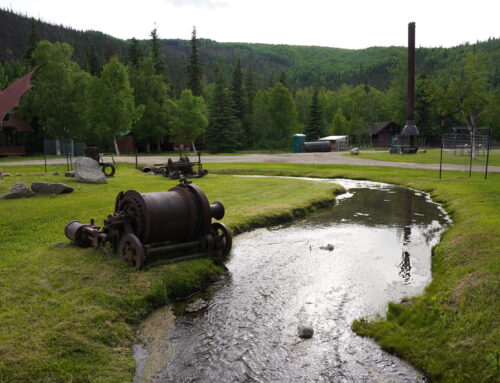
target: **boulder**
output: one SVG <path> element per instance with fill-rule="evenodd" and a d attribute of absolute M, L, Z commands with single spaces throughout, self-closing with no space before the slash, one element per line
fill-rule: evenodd
<path fill-rule="evenodd" d="M 334 249 L 334 245 L 329 243 L 325 246 L 320 246 L 320 249 L 329 251 L 333 251 Z"/>
<path fill-rule="evenodd" d="M 9 173 L 3 173 L 3 177 L 8 177 L 12 175 Z"/>
<path fill-rule="evenodd" d="M 75 176 L 75 171 L 68 171 L 66 172 L 65 172 L 64 176 L 67 177 L 74 178 Z"/>
<path fill-rule="evenodd" d="M 22 183 L 16 183 L 10 190 L 9 192 L 1 196 L 0 195 L 0 199 L 14 199 L 31 197 L 35 195 L 35 193 L 26 185 Z"/>
<path fill-rule="evenodd" d="M 313 334 L 314 334 L 314 330 L 312 327 L 306 326 L 300 325 L 302 326 L 298 326 L 298 334 L 300 338 L 307 339 L 312 338 Z"/>
<path fill-rule="evenodd" d="M 103 184 L 107 183 L 107 179 L 101 170 L 97 161 L 87 157 L 76 158 L 75 165 L 75 180 L 80 183 Z"/>
<path fill-rule="evenodd" d="M 59 172 L 56 172 L 52 173 L 52 175 L 57 176 L 59 176 Z"/>
<path fill-rule="evenodd" d="M 199 299 L 194 302 L 187 305 L 185 309 L 186 312 L 191 313 L 199 311 L 207 307 L 208 306 L 208 302 L 206 300 L 202 299 Z"/>
<path fill-rule="evenodd" d="M 65 184 L 59 183 L 37 182 L 32 182 L 31 189 L 37 194 L 56 194 L 71 193 L 74 189 L 70 186 Z"/>
<path fill-rule="evenodd" d="M 350 154 L 353 155 L 359 155 L 360 150 L 358 149 L 360 148 L 355 147 L 357 148 L 353 148 L 350 150 Z"/>

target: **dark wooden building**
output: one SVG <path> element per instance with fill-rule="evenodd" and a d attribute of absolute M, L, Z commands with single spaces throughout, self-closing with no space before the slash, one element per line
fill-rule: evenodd
<path fill-rule="evenodd" d="M 136 148 L 135 137 L 134 133 L 130 131 L 126 131 L 128 132 L 122 132 L 117 135 L 116 140 L 118 148 L 120 154 L 131 154 L 135 153 Z"/>
<path fill-rule="evenodd" d="M 25 135 L 33 131 L 33 130 L 26 121 L 19 117 L 17 114 L 11 113 L 6 116 L 4 120 L 0 125 L 0 156 L 13 155 L 26 155 L 26 149 L 24 143 Z"/>
<path fill-rule="evenodd" d="M 377 147 L 389 147 L 391 144 L 391 137 L 399 134 L 400 129 L 399 125 L 392 121 L 386 121 L 382 122 L 377 122 L 367 128 L 371 133 L 372 146 Z"/>

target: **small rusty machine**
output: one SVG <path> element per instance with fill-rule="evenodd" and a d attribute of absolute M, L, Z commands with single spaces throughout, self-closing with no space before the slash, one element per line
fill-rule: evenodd
<path fill-rule="evenodd" d="M 137 269 L 141 269 L 154 254 L 171 252 L 189 249 L 193 249 L 197 252 L 166 259 L 171 262 L 205 256 L 209 254 L 218 257 L 225 257 L 232 247 L 232 238 L 229 230 L 222 222 L 211 222 L 213 218 L 219 220 L 223 218 L 225 211 L 223 204 L 219 201 L 209 204 L 205 193 L 197 186 L 182 177 L 180 184 L 165 192 L 141 193 L 134 190 L 119 193 L 115 202 L 115 212 L 106 218 L 102 228 L 94 224 L 94 220 L 89 224 L 83 224 L 77 221 L 70 221 L 65 228 L 66 237 L 81 247 L 93 247 L 97 249 L 111 247 L 122 259 Z"/>
<path fill-rule="evenodd" d="M 111 156 L 113 163 L 108 162 L 104 162 L 103 157 L 103 155 L 98 151 L 100 150 L 96 147 L 89 147 L 85 148 L 85 155 L 86 157 L 94 159 L 98 163 L 101 168 L 102 171 L 106 177 L 111 177 L 115 174 L 116 170 L 116 163 L 115 165 L 113 156 Z"/>
<path fill-rule="evenodd" d="M 201 153 L 199 150 L 197 153 L 198 157 L 198 161 L 192 162 L 187 155 L 180 154 L 178 160 L 174 161 L 169 157 L 167 164 L 155 164 L 152 166 L 148 166 L 143 169 L 144 172 L 148 172 L 152 171 L 155 173 L 160 173 L 167 177 L 174 179 L 180 179 L 181 177 L 198 178 L 202 177 L 208 174 L 208 170 L 204 169 L 201 162 Z M 194 167 L 198 167 L 195 172 Z"/>

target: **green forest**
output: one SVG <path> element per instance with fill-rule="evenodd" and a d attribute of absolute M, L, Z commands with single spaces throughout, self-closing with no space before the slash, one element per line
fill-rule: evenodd
<path fill-rule="evenodd" d="M 375 47 L 359 50 L 306 46 L 224 43 L 198 38 L 195 27 L 189 40 L 163 40 L 154 27 L 148 40 L 120 40 L 96 31 L 78 31 L 0 9 L 0 90 L 32 69 L 44 65 L 32 78 L 34 88 L 23 97 L 17 113 L 29 122 L 36 132 L 28 137 L 28 152 L 41 152 L 44 138 L 68 138 L 105 148 L 113 148 L 113 138 L 121 132 L 134 131 L 139 150 L 148 152 L 163 150 L 166 142 L 185 143 L 196 142 L 197 147 L 216 153 L 258 149 L 290 149 L 291 134 L 304 133 L 309 141 L 328 135 L 349 135 L 351 143 L 358 145 L 369 144 L 370 126 L 379 121 L 394 121 L 402 127 L 406 119 L 406 47 Z M 491 126 L 496 139 L 500 139 L 500 39 L 492 38 L 487 41 L 447 48 L 416 48 L 416 69 L 415 120 L 422 137 L 429 144 L 439 144 L 439 136 L 458 126 L 472 129 Z"/>

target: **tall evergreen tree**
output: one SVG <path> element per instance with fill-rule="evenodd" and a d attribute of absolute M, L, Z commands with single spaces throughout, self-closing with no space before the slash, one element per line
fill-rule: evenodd
<path fill-rule="evenodd" d="M 297 123 L 297 115 L 294 103 L 291 95 L 288 89 L 280 83 L 277 83 L 275 87 L 270 90 L 269 108 L 272 123 L 271 128 L 267 133 L 267 140 L 271 148 L 284 148 L 288 146 L 290 142 L 292 131 L 296 129 Z"/>
<path fill-rule="evenodd" d="M 26 51 L 24 55 L 24 59 L 27 64 L 31 66 L 32 66 L 36 65 L 32 57 L 32 53 L 36 48 L 37 44 L 40 40 L 40 37 L 37 32 L 36 28 L 36 24 L 34 19 L 32 19 L 31 22 L 31 30 L 30 34 L 28 38 L 28 42 Z"/>
<path fill-rule="evenodd" d="M 318 92 L 319 91 L 315 90 L 311 102 L 309 112 L 309 117 L 305 129 L 305 134 L 308 140 L 316 140 L 324 135 L 324 126 L 322 112 L 318 96 Z"/>
<path fill-rule="evenodd" d="M 190 89 L 193 96 L 202 96 L 203 89 L 202 82 L 202 78 L 203 76 L 201 64 L 199 60 L 197 48 L 198 42 L 196 35 L 196 27 L 193 27 L 191 42 L 191 52 L 189 64 L 187 65 L 188 83 L 187 88 Z"/>
<path fill-rule="evenodd" d="M 89 45 L 85 51 L 85 66 L 87 71 L 94 76 L 100 76 L 102 69 L 102 64 L 99 58 L 96 53 L 95 48 L 93 45 Z"/>
<path fill-rule="evenodd" d="M 159 36 L 158 35 L 156 25 L 155 28 L 151 31 L 150 36 L 151 36 L 150 45 L 156 74 L 165 75 L 166 66 L 160 50 Z"/>
<path fill-rule="evenodd" d="M 231 85 L 231 96 L 232 106 L 234 111 L 234 115 L 238 121 L 240 129 L 238 135 L 238 141 L 243 144 L 245 143 L 245 135 L 243 130 L 244 116 L 244 105 L 243 82 L 243 78 L 241 68 L 241 64 L 240 59 L 238 59 L 233 73 Z"/>
<path fill-rule="evenodd" d="M 235 116 L 229 91 L 225 88 L 225 82 L 221 71 L 217 70 L 216 76 L 215 87 L 213 98 L 210 104 L 210 114 L 209 123 L 206 134 L 206 145 L 208 150 L 213 153 L 226 152 L 232 152 L 239 145 L 238 138 L 239 123 Z"/>
<path fill-rule="evenodd" d="M 143 54 L 138 42 L 136 38 L 135 37 L 131 39 L 131 40 L 128 47 L 128 61 L 129 63 L 132 67 L 137 69 L 142 58 Z"/>
<path fill-rule="evenodd" d="M 254 101 L 257 91 L 255 82 L 253 69 L 249 66 L 245 73 L 244 79 L 243 96 L 244 108 L 243 106 L 244 113 L 242 131 L 243 129 L 244 142 L 249 143 L 249 147 L 251 140 L 252 123 L 253 107 Z"/>
<path fill-rule="evenodd" d="M 290 88 L 286 74 L 284 71 L 282 71 L 279 78 L 279 82 L 285 87 L 290 90 Z"/>

